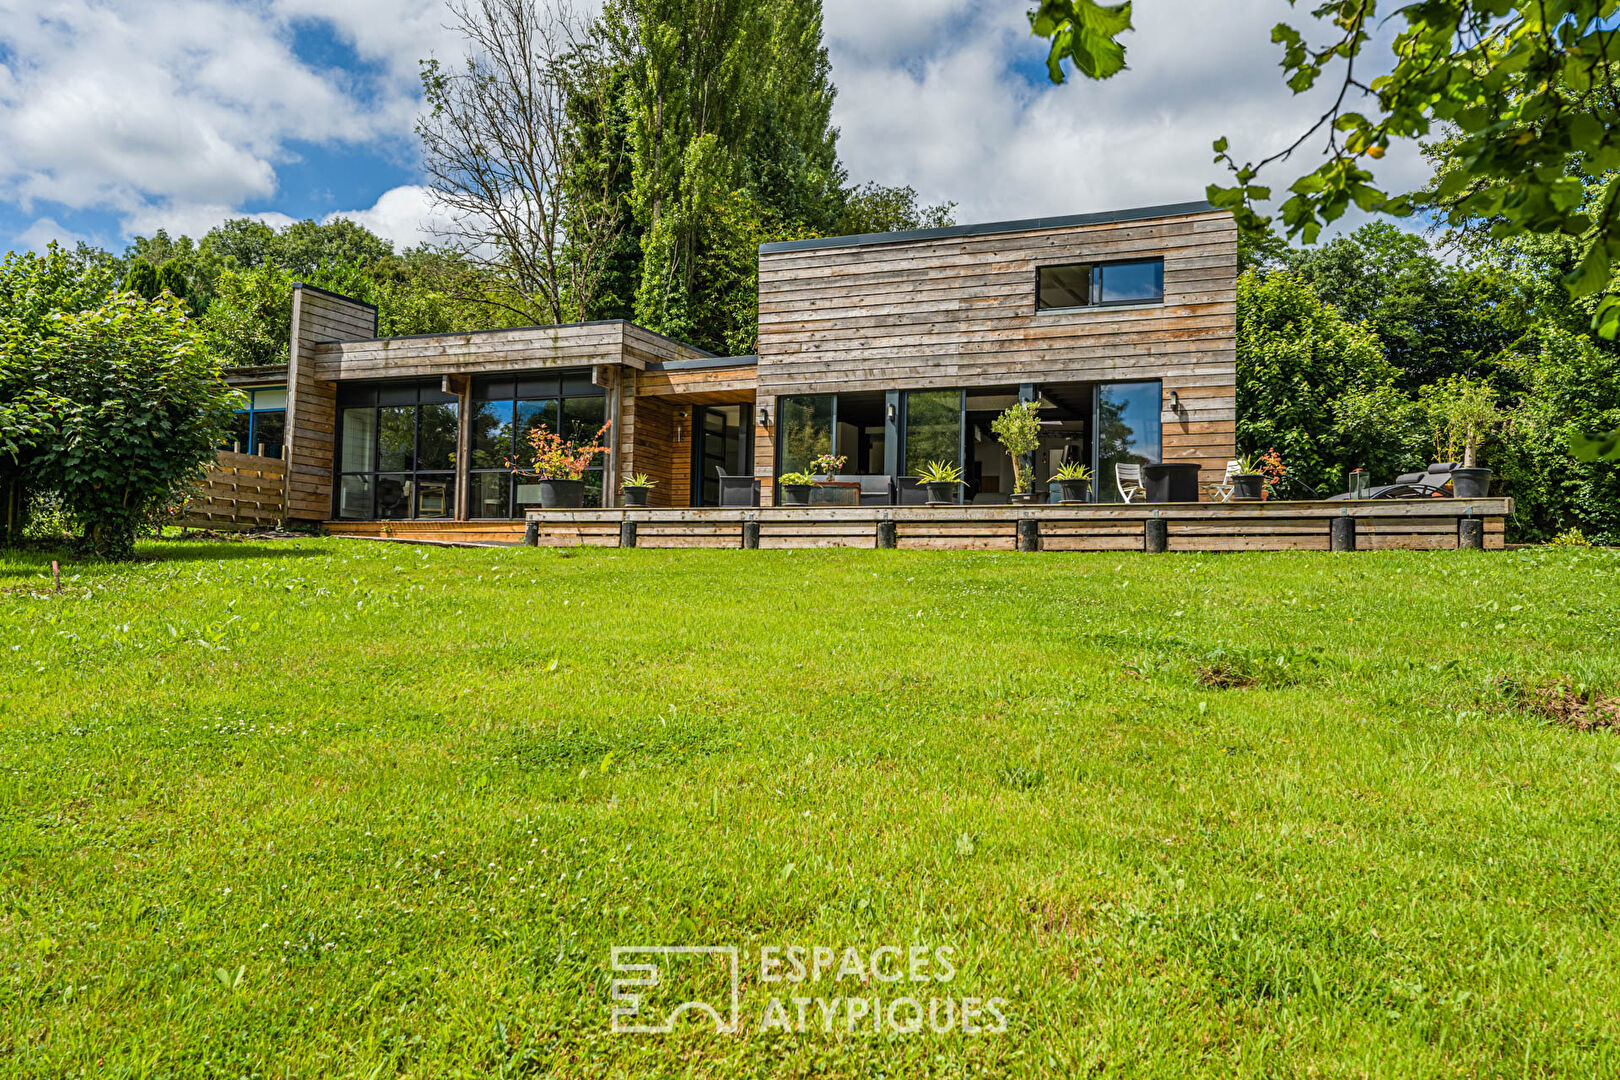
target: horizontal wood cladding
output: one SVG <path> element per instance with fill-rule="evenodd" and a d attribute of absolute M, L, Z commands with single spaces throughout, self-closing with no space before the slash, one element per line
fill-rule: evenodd
<path fill-rule="evenodd" d="M 757 384 L 757 368 L 750 366 L 713 369 L 664 371 L 652 370 L 639 373 L 637 383 L 637 393 L 642 396 L 681 396 L 690 404 L 710 405 L 752 401 Z"/>
<path fill-rule="evenodd" d="M 320 374 L 317 356 L 321 343 L 344 337 L 375 337 L 377 312 L 369 306 L 318 290 L 304 288 L 294 289 L 289 359 L 286 450 L 287 474 L 285 509 L 288 520 L 318 522 L 330 516 L 336 406 L 336 384 Z"/>
<path fill-rule="evenodd" d="M 184 507 L 178 523 L 184 526 L 202 528 L 231 529 L 273 526 L 283 520 L 288 471 L 284 462 L 276 458 L 222 451 Z"/>
<path fill-rule="evenodd" d="M 1208 212 L 1158 219 L 762 254 L 760 272 L 759 392 L 761 396 L 935 386 L 977 386 L 1068 381 L 1085 382 L 1160 379 L 1170 388 L 1208 386 L 1232 395 L 1235 384 L 1236 227 L 1228 213 Z M 1035 290 L 1039 266 L 1162 256 L 1165 292 L 1163 304 L 1037 312 Z M 1228 419 L 1224 403 L 1191 418 L 1199 421 Z"/>
<path fill-rule="evenodd" d="M 649 362 L 688 359 L 703 355 L 696 350 L 623 322 L 612 322 L 393 339 L 330 341 L 314 351 L 317 376 L 329 380 L 439 376 L 450 374 L 517 371 L 610 364 L 642 368 Z"/>

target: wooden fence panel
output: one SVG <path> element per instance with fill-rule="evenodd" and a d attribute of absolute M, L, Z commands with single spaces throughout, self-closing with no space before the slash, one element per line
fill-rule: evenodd
<path fill-rule="evenodd" d="M 184 527 L 226 530 L 236 530 L 275 527 L 285 518 L 286 465 L 281 459 L 221 451 L 196 492 L 186 503 L 179 521 Z"/>

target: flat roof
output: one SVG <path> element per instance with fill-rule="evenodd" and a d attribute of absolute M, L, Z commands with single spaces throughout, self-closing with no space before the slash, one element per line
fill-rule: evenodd
<path fill-rule="evenodd" d="M 1180 216 L 1213 212 L 1219 208 L 1204 200 L 1190 202 L 1076 215 L 1048 217 L 937 228 L 819 238 L 761 244 L 759 254 L 764 254 L 978 236 L 1002 233 L 1012 233 Z"/>
<path fill-rule="evenodd" d="M 706 356 L 695 358 L 667 361 L 655 361 L 647 364 L 646 371 L 714 370 L 757 366 L 758 360 L 757 354 L 731 357 Z"/>

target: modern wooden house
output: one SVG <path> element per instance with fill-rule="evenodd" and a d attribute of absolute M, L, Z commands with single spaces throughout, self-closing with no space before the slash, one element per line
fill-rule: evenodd
<path fill-rule="evenodd" d="M 846 456 L 848 473 L 904 477 L 931 460 L 955 461 L 966 473 L 965 502 L 1003 504 L 1011 487 L 1011 463 L 989 432 L 990 419 L 1018 400 L 1038 400 L 1044 433 L 1035 468 L 1043 481 L 1062 460 L 1082 460 L 1096 468 L 1095 499 L 1117 502 L 1116 462 L 1196 461 L 1213 481 L 1234 453 L 1236 230 L 1230 214 L 1196 203 L 1117 212 L 765 245 L 760 252 L 758 356 L 718 357 L 623 321 L 393 339 L 376 338 L 376 312 L 367 305 L 308 286 L 296 290 L 288 366 L 232 373 L 233 382 L 252 393 L 236 439 L 242 449 L 285 457 L 288 519 L 304 522 L 451 521 L 519 522 L 538 495 L 506 466 L 534 424 L 587 438 L 606 425 L 609 450 L 589 477 L 590 505 L 613 506 L 617 484 L 603 479 L 637 471 L 654 477 L 653 507 L 717 506 L 722 475 L 757 477 L 764 506 L 772 503 L 774 478 L 824 451 Z"/>

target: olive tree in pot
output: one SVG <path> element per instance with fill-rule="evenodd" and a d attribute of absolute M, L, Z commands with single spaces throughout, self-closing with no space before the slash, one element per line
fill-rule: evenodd
<path fill-rule="evenodd" d="M 1482 498 L 1488 495 L 1493 471 L 1476 465 L 1479 447 L 1486 437 L 1500 425 L 1505 416 L 1498 405 L 1495 388 L 1485 381 L 1472 380 L 1462 376 L 1452 376 L 1423 390 L 1422 397 L 1435 432 L 1436 449 L 1442 461 L 1456 461 L 1460 452 L 1462 465 L 1451 473 L 1453 494 L 1460 498 Z"/>
<path fill-rule="evenodd" d="M 991 430 L 1012 458 L 1014 477 L 1013 501 L 1018 502 L 1031 502 L 1035 500 L 1034 486 L 1035 476 L 1029 460 L 1039 447 L 1039 402 L 1029 401 L 1010 407 L 991 423 Z"/>
<path fill-rule="evenodd" d="M 933 461 L 919 472 L 918 478 L 926 490 L 928 506 L 955 504 L 962 477 L 962 471 L 958 466 L 942 461 Z"/>
<path fill-rule="evenodd" d="M 1089 491 L 1093 477 L 1093 473 L 1089 466 L 1078 462 L 1068 462 L 1061 465 L 1056 472 L 1054 477 L 1059 485 L 1061 500 L 1064 504 L 1089 502 Z"/>
<path fill-rule="evenodd" d="M 515 475 L 537 479 L 542 509 L 576 509 L 582 507 L 585 487 L 583 477 L 597 456 L 608 452 L 608 448 L 600 443 L 610 424 L 604 424 L 590 440 L 597 445 L 583 445 L 552 431 L 542 423 L 529 430 L 527 438 L 533 457 L 528 465 L 508 461 Z"/>
<path fill-rule="evenodd" d="M 778 487 L 781 497 L 779 505 L 793 507 L 803 507 L 809 505 L 810 494 L 816 478 L 809 473 L 789 472 L 778 477 Z"/>
<path fill-rule="evenodd" d="M 1231 476 L 1232 492 L 1231 499 L 1239 501 L 1261 501 L 1265 496 L 1265 476 L 1255 458 L 1246 456 L 1239 459 L 1238 472 Z"/>
<path fill-rule="evenodd" d="M 621 484 L 621 492 L 626 508 L 647 508 L 650 490 L 656 485 L 656 481 L 651 479 L 645 474 L 626 475 Z"/>

